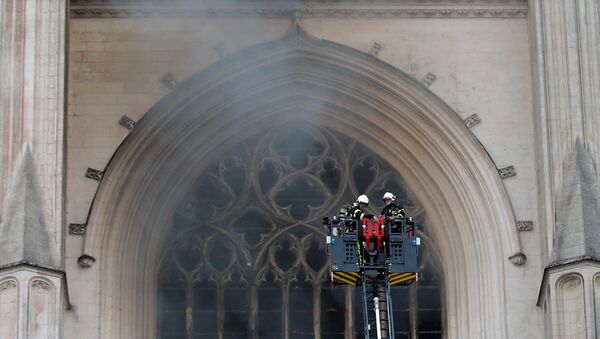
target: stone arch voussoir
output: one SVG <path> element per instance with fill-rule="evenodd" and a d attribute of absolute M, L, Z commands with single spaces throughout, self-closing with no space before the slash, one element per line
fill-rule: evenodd
<path fill-rule="evenodd" d="M 454 111 L 426 88 L 406 74 L 372 56 L 338 44 L 313 38 L 297 27 L 282 39 L 250 48 L 228 57 L 193 76 L 151 108 L 119 148 L 108 166 L 90 214 L 83 254 L 97 259 L 97 265 L 92 268 L 101 279 L 101 329 L 104 338 L 153 338 L 152 300 L 154 269 L 161 243 L 161 236 L 177 197 L 190 183 L 191 174 L 200 170 L 224 148 L 229 147 L 232 139 L 285 119 L 310 119 L 357 139 L 386 160 L 405 178 L 410 189 L 427 210 L 432 236 L 438 245 L 446 281 L 447 338 L 506 338 L 506 318 L 504 273 L 513 268 L 507 258 L 520 250 L 509 200 L 493 163 L 485 150 Z M 301 113 L 289 117 L 290 110 Z"/>

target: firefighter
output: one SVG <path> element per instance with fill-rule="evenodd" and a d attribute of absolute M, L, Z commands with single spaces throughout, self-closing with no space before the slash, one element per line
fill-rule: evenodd
<path fill-rule="evenodd" d="M 391 223 L 390 227 L 392 232 L 399 232 L 398 223 L 393 221 L 394 219 L 399 218 L 405 218 L 405 211 L 403 207 L 399 206 L 395 203 L 396 199 L 396 196 L 390 192 L 386 192 L 383 197 L 384 206 L 380 214 L 381 216 L 386 218 Z"/>
<path fill-rule="evenodd" d="M 352 206 L 349 214 L 352 218 L 357 220 L 361 220 L 365 218 L 373 218 L 373 215 L 364 212 L 369 203 L 369 200 L 367 196 L 363 194 L 358 197 L 356 201 Z"/>
<path fill-rule="evenodd" d="M 369 203 L 369 200 L 367 196 L 363 194 L 358 197 L 355 203 L 353 203 L 348 212 L 349 217 L 356 220 L 360 223 L 364 218 L 373 218 L 372 214 L 365 213 L 365 210 Z M 349 232 L 354 232 L 356 223 L 351 223 L 348 229 Z"/>
<path fill-rule="evenodd" d="M 386 192 L 383 196 L 384 207 L 381 212 L 381 216 L 385 217 L 388 219 L 399 217 L 400 218 L 405 218 L 405 209 L 395 203 L 396 199 L 396 196 L 390 192 Z"/>

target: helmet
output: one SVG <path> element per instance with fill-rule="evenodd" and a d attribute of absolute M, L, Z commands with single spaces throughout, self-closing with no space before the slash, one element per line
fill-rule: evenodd
<path fill-rule="evenodd" d="M 390 192 L 386 192 L 383 196 L 383 200 L 387 199 L 391 199 L 393 203 L 396 199 L 396 196 L 394 195 Z"/>
<path fill-rule="evenodd" d="M 369 204 L 369 200 L 367 196 L 363 194 L 364 195 L 360 195 L 357 199 L 357 202 L 360 203 L 362 203 Z"/>

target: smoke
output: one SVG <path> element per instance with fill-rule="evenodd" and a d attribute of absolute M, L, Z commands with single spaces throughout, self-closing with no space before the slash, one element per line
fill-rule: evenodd
<path fill-rule="evenodd" d="M 236 82 L 227 82 L 213 94 L 219 98 L 218 104 L 199 93 L 181 102 L 177 100 L 197 84 L 194 74 L 214 70 L 220 61 L 232 70 L 246 66 L 245 48 L 282 38 L 296 23 L 298 10 L 310 5 L 308 1 L 285 0 L 262 3 L 270 14 L 283 7 L 285 15 L 257 16 L 255 12 L 241 16 L 237 14 L 256 6 L 259 1 L 172 1 L 166 6 L 157 1 L 138 1 L 124 5 L 121 0 L 102 1 L 102 6 L 126 6 L 131 13 L 141 13 L 139 17 L 120 19 L 93 19 L 74 43 L 86 43 L 81 62 L 72 60 L 75 69 L 90 66 L 93 72 L 74 71 L 75 86 L 99 80 L 114 87 L 109 90 L 108 100 L 116 100 L 111 109 L 143 121 L 143 114 L 152 107 L 150 115 L 179 114 L 161 132 L 152 136 L 144 150 L 150 155 L 168 151 L 172 157 L 181 160 L 153 182 L 168 192 L 185 168 L 199 166 L 196 183 L 189 186 L 175 215 L 172 235 L 164 237 L 166 258 L 162 276 L 170 283 L 159 288 L 159 331 L 163 336 L 188 334 L 210 336 L 222 332 L 231 337 L 263 337 L 261 330 L 278 338 L 286 323 L 289 333 L 308 336 L 314 333 L 313 313 L 318 304 L 322 333 L 340 336 L 345 330 L 346 291 L 340 288 L 332 289 L 318 287 L 327 276 L 318 272 L 324 262 L 306 257 L 304 253 L 314 244 L 323 245 L 318 220 L 363 193 L 370 193 L 377 200 L 388 184 L 383 175 L 390 166 L 372 156 L 367 161 L 359 156 L 370 152 L 354 142 L 354 137 L 336 134 L 319 113 L 329 109 L 323 102 L 303 98 L 289 108 L 288 102 L 306 92 L 305 85 L 269 77 L 285 68 L 299 67 L 295 62 L 273 62 L 270 66 L 250 69 Z M 259 95 L 244 96 L 254 79 L 266 79 L 274 83 Z M 179 252 L 183 245 L 179 238 L 197 234 L 201 240 L 187 251 Z M 276 236 L 283 228 L 292 240 L 285 242 L 285 255 L 281 255 Z M 210 247 L 211 239 L 223 233 L 231 246 Z M 216 132 L 220 142 L 206 140 L 200 146 L 192 140 Z M 186 140 L 178 136 L 186 127 L 200 125 Z M 266 287 L 260 268 L 277 275 Z M 227 105 L 217 118 L 207 119 L 206 114 Z M 150 213 L 160 209 L 161 203 L 143 208 Z M 152 12 L 166 13 L 166 17 L 143 16 Z M 222 67 L 220 77 L 233 76 Z M 164 145 L 177 145 L 167 151 Z M 327 97 L 329 93 L 323 89 L 321 95 Z M 273 105 L 281 109 L 268 111 Z M 212 150 L 203 154 L 203 147 Z M 169 106 L 170 99 L 178 105 Z M 168 96 L 156 106 L 162 96 Z"/>

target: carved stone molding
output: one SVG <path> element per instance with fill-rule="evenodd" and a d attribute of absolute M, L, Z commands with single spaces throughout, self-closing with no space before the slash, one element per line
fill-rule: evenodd
<path fill-rule="evenodd" d="M 359 18 L 426 18 L 430 17 L 445 18 L 469 17 L 492 18 L 526 18 L 528 13 L 527 9 L 470 9 L 466 8 L 456 9 L 406 9 L 384 10 L 362 9 L 308 9 L 304 10 L 288 9 L 242 9 L 238 10 L 230 9 L 191 9 L 187 10 L 175 9 L 142 9 L 120 8 L 73 8 L 70 12 L 71 18 L 117 18 L 140 17 L 214 17 L 218 18 L 229 17 L 266 17 L 270 18 L 283 17 L 296 17 L 320 18 L 338 17 Z"/>
<path fill-rule="evenodd" d="M 517 175 L 516 170 L 514 166 L 507 166 L 509 167 L 505 167 L 498 170 L 499 175 L 501 179 L 505 179 L 511 177 L 513 177 Z"/>
<path fill-rule="evenodd" d="M 481 121 L 480 117 L 476 114 L 472 114 L 472 115 L 465 119 L 464 121 L 467 128 L 471 128 L 481 123 Z"/>
<path fill-rule="evenodd" d="M 34 288 L 38 288 L 42 289 L 49 290 L 51 289 L 51 285 L 47 282 L 42 280 L 35 280 L 31 283 L 31 287 Z"/>
<path fill-rule="evenodd" d="M 16 281 L 11 279 L 12 280 L 3 281 L 5 282 L 0 283 L 0 291 L 6 290 L 7 289 L 14 288 L 17 286 L 17 282 Z"/>
<path fill-rule="evenodd" d="M 82 254 L 78 259 L 78 263 L 80 267 L 84 268 L 88 268 L 92 267 L 96 260 L 95 258 L 89 255 L 85 254 Z"/>
<path fill-rule="evenodd" d="M 519 252 L 509 257 L 509 259 L 515 266 L 519 266 L 523 265 L 526 261 L 526 255 L 521 252 Z"/>
<path fill-rule="evenodd" d="M 425 76 L 421 81 L 421 82 L 424 86 L 429 87 L 437 80 L 437 77 L 432 73 L 430 72 L 425 75 Z"/>
<path fill-rule="evenodd" d="M 119 121 L 119 124 L 124 127 L 132 131 L 135 126 L 136 122 L 132 119 L 127 116 L 128 115 L 123 115 Z"/>
<path fill-rule="evenodd" d="M 516 227 L 518 231 L 532 231 L 533 229 L 533 221 L 517 221 L 516 223 Z"/>
<path fill-rule="evenodd" d="M 90 168 L 88 168 L 86 172 L 86 177 L 92 179 L 99 181 L 103 180 L 104 172 L 96 169 Z"/>
<path fill-rule="evenodd" d="M 527 0 L 457 0 L 437 1 L 433 0 L 411 1 L 359 1 L 345 2 L 321 1 L 317 2 L 305 1 L 271 1 L 240 3 L 229 1 L 214 2 L 209 4 L 196 1 L 174 1 L 176 5 L 163 0 L 147 1 L 142 4 L 135 0 L 128 0 L 112 1 L 108 5 L 106 1 L 96 0 L 71 0 L 70 16 L 76 18 L 97 18 L 146 17 L 276 17 L 371 18 L 445 17 L 450 18 L 460 17 L 505 18 L 526 18 L 528 14 Z"/>
<path fill-rule="evenodd" d="M 69 234 L 76 235 L 84 235 L 86 232 L 87 224 L 82 224 L 73 223 L 69 224 Z"/>

